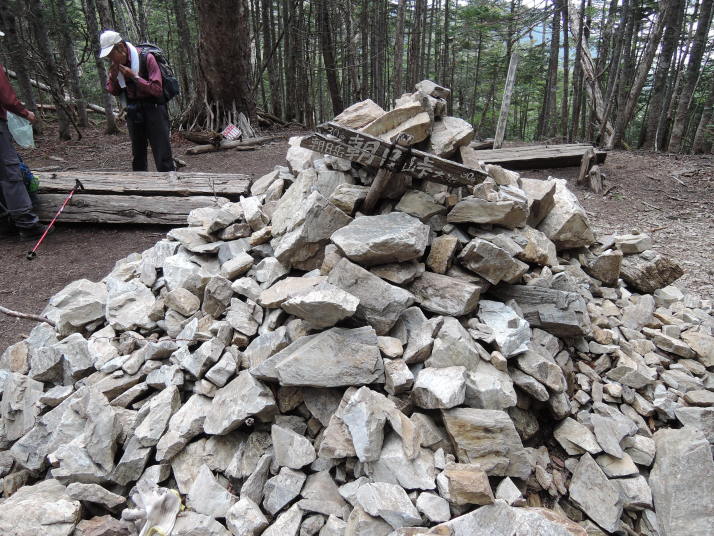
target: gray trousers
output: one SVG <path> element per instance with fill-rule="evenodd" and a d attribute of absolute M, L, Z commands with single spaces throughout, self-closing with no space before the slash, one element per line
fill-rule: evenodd
<path fill-rule="evenodd" d="M 166 105 L 149 103 L 149 102 L 136 101 L 129 106 L 127 124 L 132 144 L 132 171 L 148 171 L 147 152 L 147 144 L 151 145 L 157 171 L 163 172 L 174 171 L 174 166 L 170 143 L 170 126 L 168 113 Z"/>
<path fill-rule="evenodd" d="M 32 203 L 20 171 L 18 156 L 13 146 L 11 137 L 6 120 L 0 120 L 0 213 L 7 212 L 15 226 L 21 228 L 33 227 L 38 221 L 37 217 L 32 211 Z"/>

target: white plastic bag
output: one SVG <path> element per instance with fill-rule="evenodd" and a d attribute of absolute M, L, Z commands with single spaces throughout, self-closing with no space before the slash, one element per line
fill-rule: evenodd
<path fill-rule="evenodd" d="M 24 148 L 35 147 L 33 135 L 33 131 L 31 123 L 29 121 L 10 112 L 7 112 L 8 127 L 11 134 L 17 144 Z"/>

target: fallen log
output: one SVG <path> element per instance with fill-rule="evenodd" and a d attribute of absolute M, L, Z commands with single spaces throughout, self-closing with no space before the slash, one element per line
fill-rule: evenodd
<path fill-rule="evenodd" d="M 282 139 L 286 137 L 285 135 L 274 135 L 248 139 L 244 141 L 230 141 L 222 140 L 218 146 L 215 146 L 210 144 L 204 145 L 200 145 L 191 148 L 186 151 L 187 155 L 201 154 L 226 150 L 249 147 L 253 147 L 265 144 L 276 139 Z"/>
<path fill-rule="evenodd" d="M 480 160 L 487 164 L 495 164 L 512 170 L 549 168 L 579 166 L 585 153 L 594 147 L 589 144 L 564 144 L 560 145 L 549 145 L 527 146 L 488 150 L 476 150 L 467 146 L 460 149 L 461 158 L 464 164 L 469 167 L 477 167 Z M 603 151 L 595 150 L 595 163 L 600 164 L 604 163 L 607 153 Z"/>
<path fill-rule="evenodd" d="M 250 187 L 251 179 L 248 175 L 187 172 L 171 172 L 167 173 L 151 172 L 125 172 L 72 172 L 38 173 L 40 183 L 39 194 L 65 194 L 74 187 L 77 179 L 84 185 L 83 194 L 112 194 L 144 196 L 173 196 L 180 197 L 210 195 L 222 196 L 237 201 L 241 195 L 248 195 Z"/>
<path fill-rule="evenodd" d="M 105 110 L 95 105 L 87 104 L 87 111 L 103 115 L 105 115 Z M 56 106 L 51 104 L 37 104 L 36 106 L 39 110 L 56 111 Z"/>
<path fill-rule="evenodd" d="M 147 224 L 160 225 L 185 225 L 188 214 L 194 209 L 225 204 L 230 201 L 224 197 L 202 196 L 177 197 L 173 196 L 104 195 L 86 194 L 82 192 L 73 197 L 62 213 L 60 221 L 71 223 Z M 37 216 L 42 222 L 50 221 L 65 198 L 67 194 L 38 194 Z"/>
<path fill-rule="evenodd" d="M 50 92 L 52 91 L 50 87 L 43 83 L 33 79 L 30 79 L 30 84 L 34 87 L 46 92 Z M 88 110 L 102 114 L 105 114 L 105 110 L 103 107 L 90 103 L 86 104 Z M 10 78 L 17 79 L 17 75 L 16 72 L 9 69 L 4 69 Z M 65 94 L 64 97 L 65 102 L 70 102 L 74 104 L 74 100 L 69 96 Z M 117 112 L 113 112 L 115 117 L 119 117 Z M 51 106 L 49 105 L 38 105 L 38 109 L 43 106 Z"/>
<path fill-rule="evenodd" d="M 223 135 L 221 133 L 214 131 L 182 131 L 178 132 L 183 138 L 196 144 L 218 146 L 223 139 Z"/>

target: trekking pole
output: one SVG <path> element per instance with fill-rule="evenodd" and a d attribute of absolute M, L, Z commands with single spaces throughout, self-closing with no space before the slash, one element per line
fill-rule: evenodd
<path fill-rule="evenodd" d="M 76 192 L 85 188 L 79 179 L 76 179 L 75 185 L 68 195 L 40 238 L 31 251 L 26 254 L 26 260 L 33 260 L 36 256 L 36 251 L 43 241 L 54 225 L 57 219 Z"/>

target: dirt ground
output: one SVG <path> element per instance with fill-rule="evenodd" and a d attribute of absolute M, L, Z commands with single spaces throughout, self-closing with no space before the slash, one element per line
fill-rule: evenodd
<path fill-rule="evenodd" d="M 655 249 L 673 256 L 686 270 L 677 285 L 704 298 L 713 298 L 714 250 L 711 212 L 714 201 L 711 190 L 714 185 L 714 158 L 637 152 L 612 151 L 601 168 L 606 177 L 607 196 L 597 195 L 571 184 L 589 214 L 597 235 L 628 232 L 635 229 L 651 234 L 655 242 Z M 14 238 L 0 237 L 0 306 L 27 313 L 40 314 L 50 297 L 74 280 L 84 278 L 97 282 L 110 271 L 116 262 L 133 252 L 140 252 L 150 247 L 167 232 L 163 227 L 63 224 L 60 220 L 56 231 L 43 243 L 35 260 L 27 261 L 24 256 L 33 243 L 18 243 Z M 100 130 L 87 131 L 81 141 L 58 142 L 51 128 L 46 135 L 38 138 L 38 149 L 21 151 L 25 161 L 34 169 L 56 166 L 60 170 L 130 170 L 130 146 L 127 134 L 106 137 Z M 175 135 L 173 141 L 174 155 L 185 161 L 189 170 L 249 174 L 255 179 L 285 163 L 288 136 L 297 132 L 286 132 L 286 137 L 252 151 L 228 151 L 191 156 L 184 153 L 192 144 Z M 25 338 L 36 323 L 0 314 L 0 354 L 7 346 Z M 574 181 L 578 171 L 577 167 L 522 172 L 523 176 L 544 178 L 550 175 Z"/>

